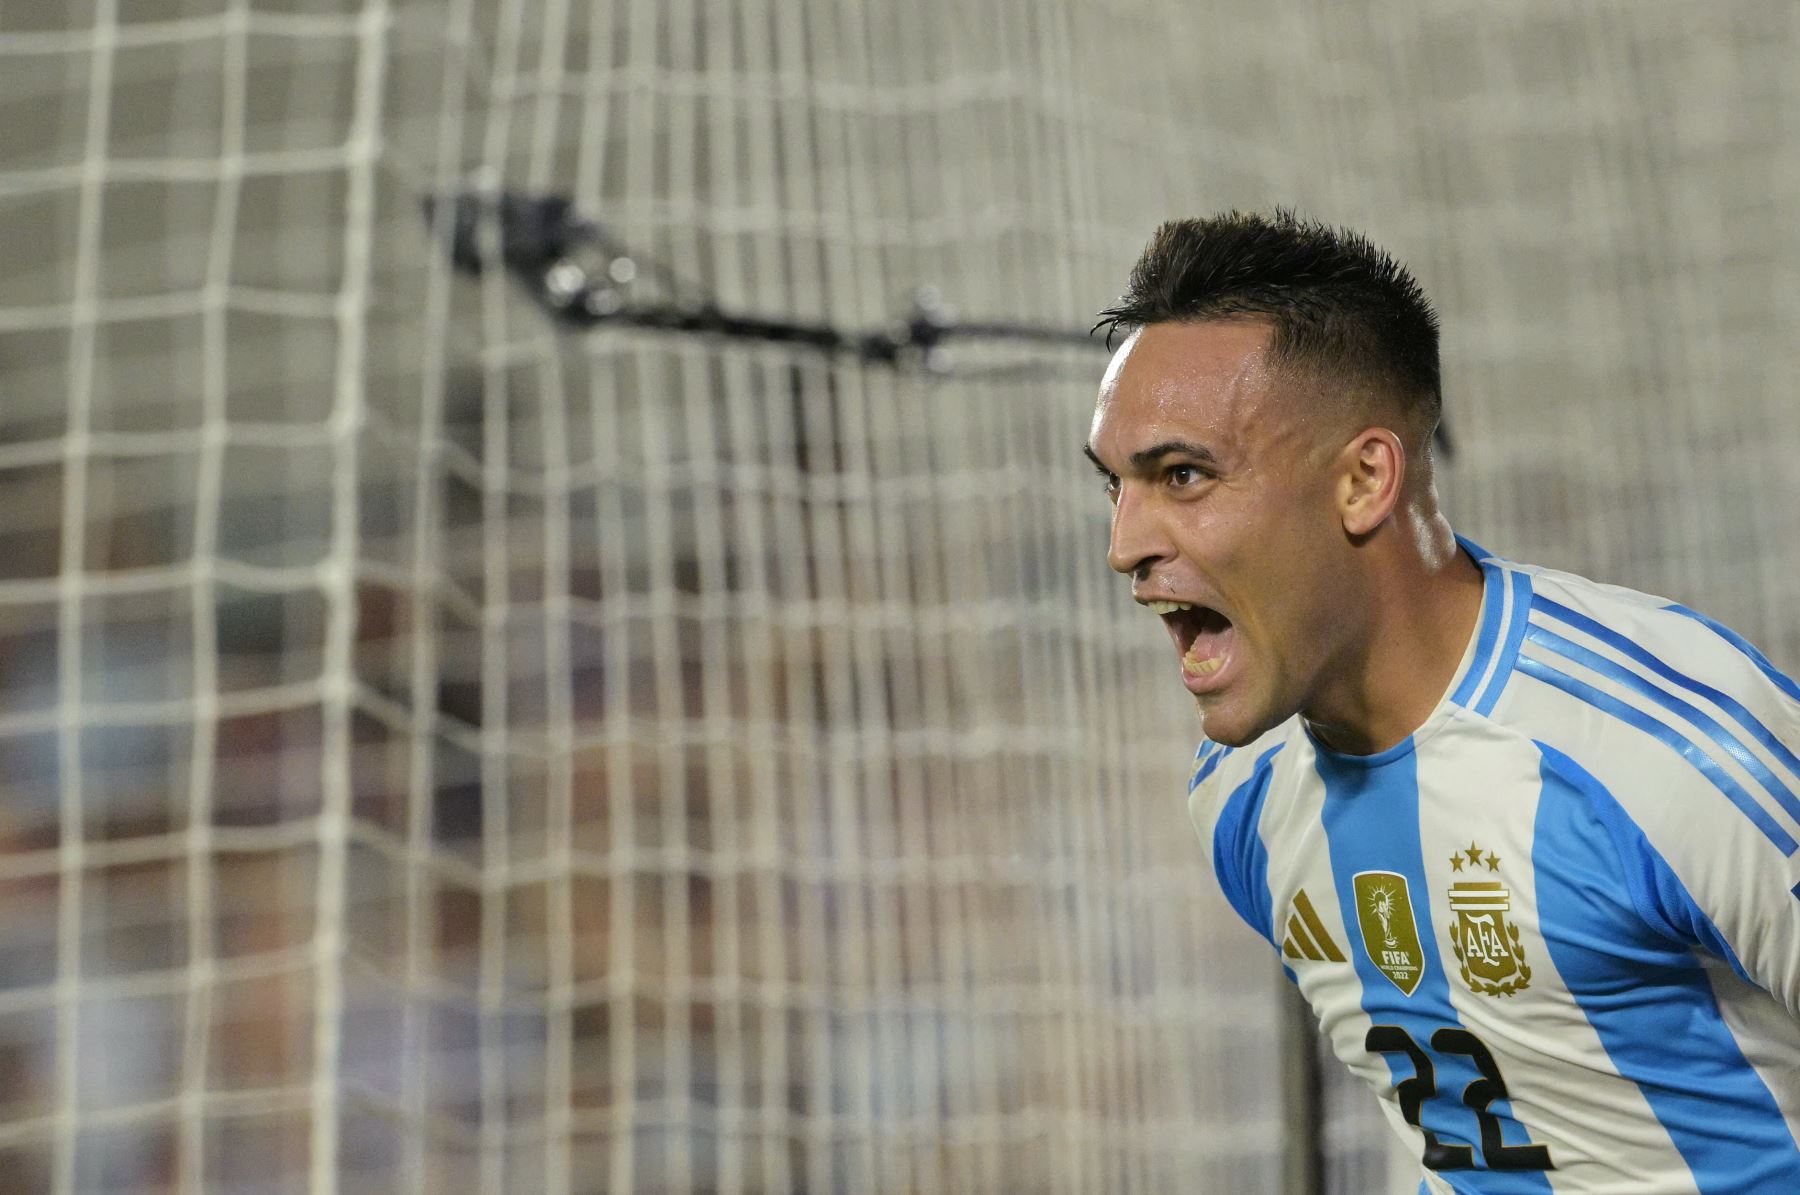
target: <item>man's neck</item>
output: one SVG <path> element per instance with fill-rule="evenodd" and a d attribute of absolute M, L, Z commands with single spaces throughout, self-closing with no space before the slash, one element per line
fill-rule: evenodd
<path fill-rule="evenodd" d="M 1372 755 L 1401 743 L 1429 718 L 1452 682 L 1480 618 L 1483 584 L 1481 569 L 1457 543 L 1447 522 L 1438 515 L 1409 519 L 1410 527 L 1385 548 L 1393 558 L 1373 572 L 1378 581 L 1369 601 L 1369 618 L 1357 661 L 1345 671 L 1350 680 L 1324 702 L 1302 713 L 1314 735 L 1334 750 L 1349 754 Z"/>

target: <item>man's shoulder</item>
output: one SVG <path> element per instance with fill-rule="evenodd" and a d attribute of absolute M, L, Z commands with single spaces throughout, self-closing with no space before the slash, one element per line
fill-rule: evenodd
<path fill-rule="evenodd" d="M 1735 652 L 1741 638 L 1709 619 L 1667 597 L 1543 566 L 1505 562 L 1505 566 L 1522 571 L 1531 578 L 1533 620 L 1541 625 L 1556 621 L 1596 634 L 1603 631 L 1653 647 L 1705 648 Z"/>
<path fill-rule="evenodd" d="M 1510 681 L 1490 717 L 1550 748 L 1559 778 L 1575 768 L 1599 785 L 1660 848 L 1682 856 L 1712 841 L 1746 857 L 1770 846 L 1785 858 L 1800 844 L 1800 688 L 1734 631 L 1670 599 L 1549 569 L 1507 564 L 1530 577 L 1530 606 Z"/>
<path fill-rule="evenodd" d="M 1529 610 L 1514 668 L 1562 690 L 1589 694 L 1593 687 L 1629 698 L 1635 695 L 1667 707 L 1670 696 L 1716 698 L 1748 704 L 1771 716 L 1783 706 L 1800 712 L 1800 687 L 1741 635 L 1722 623 L 1672 599 L 1564 571 L 1488 556 L 1482 563 L 1519 574 L 1530 584 Z"/>

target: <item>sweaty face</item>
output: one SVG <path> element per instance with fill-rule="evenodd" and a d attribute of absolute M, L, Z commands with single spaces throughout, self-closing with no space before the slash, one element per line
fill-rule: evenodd
<path fill-rule="evenodd" d="M 1268 366 L 1269 325 L 1244 320 L 1153 324 L 1133 334 L 1113 357 L 1100 391 L 1088 444 L 1114 503 L 1109 555 L 1111 567 L 1131 577 L 1134 597 L 1162 619 L 1171 637 L 1183 682 L 1197 700 L 1207 738 L 1241 746 L 1307 706 L 1349 641 L 1345 628 L 1360 622 L 1345 562 L 1346 542 L 1335 503 L 1330 430 L 1289 373 Z"/>

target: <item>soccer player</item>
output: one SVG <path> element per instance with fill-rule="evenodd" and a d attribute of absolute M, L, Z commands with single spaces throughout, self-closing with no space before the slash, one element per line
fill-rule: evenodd
<path fill-rule="evenodd" d="M 1291 217 L 1232 214 L 1160 227 L 1103 323 L 1123 337 L 1102 382 L 1087 448 L 1114 506 L 1108 560 L 1166 625 L 1204 732 L 1190 789 L 1190 810 L 1230 904 L 1277 951 L 1339 1057 L 1378 1092 L 1388 1119 L 1422 1160 L 1421 1192 L 1686 1192 L 1796 1195 L 1800 1178 L 1800 688 L 1735 633 L 1669 600 L 1503 559 L 1454 534 L 1434 494 L 1432 440 L 1440 409 L 1436 316 L 1408 271 L 1360 236 Z"/>

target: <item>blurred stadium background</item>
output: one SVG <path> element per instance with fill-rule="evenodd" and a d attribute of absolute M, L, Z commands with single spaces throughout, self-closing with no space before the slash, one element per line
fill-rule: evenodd
<path fill-rule="evenodd" d="M 1156 628 L 1104 569 L 1104 503 L 1078 454 L 1102 357 L 1092 348 L 959 342 L 944 373 L 676 333 L 562 329 L 499 271 L 461 279 L 420 217 L 421 200 L 473 184 L 563 195 L 700 296 L 758 315 L 879 328 L 929 285 L 965 316 L 1085 329 L 1160 218 L 1280 203 L 1362 229 L 1412 265 L 1444 314 L 1452 518 L 1492 549 L 1674 596 L 1737 627 L 1789 670 L 1800 665 L 1799 9 L 1784 1 L 1296 4 L 1135 0 L 441 0 L 0 0 L 0 1192 L 1251 1192 L 1279 1190 L 1297 1152 L 1321 1151 L 1331 1192 L 1391 1190 L 1383 1127 L 1327 1062 L 1319 1140 L 1286 1136 L 1281 1076 L 1313 1043 L 1283 1020 L 1277 966 L 1217 898 L 1182 800 L 1193 725 Z"/>

